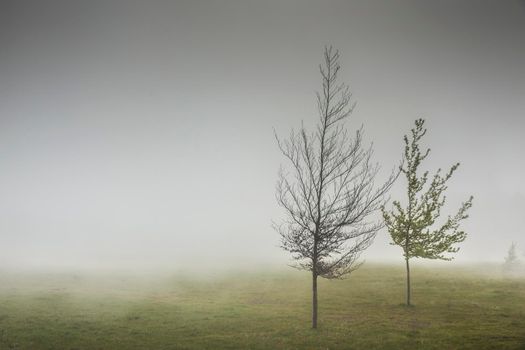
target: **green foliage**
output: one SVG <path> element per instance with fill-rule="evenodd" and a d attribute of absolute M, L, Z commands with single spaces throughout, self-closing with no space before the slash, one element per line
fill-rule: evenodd
<path fill-rule="evenodd" d="M 404 153 L 405 161 L 400 170 L 406 176 L 408 200 L 407 206 L 403 207 L 399 201 L 393 201 L 393 211 L 388 211 L 383 207 L 382 211 L 386 226 L 391 236 L 394 245 L 398 245 L 403 249 L 405 258 L 409 259 L 413 257 L 432 259 L 451 260 L 445 253 L 455 253 L 460 249 L 454 245 L 465 240 L 467 234 L 459 228 L 460 222 L 468 217 L 467 212 L 472 205 L 472 196 L 465 202 L 461 206 L 455 215 L 449 216 L 440 227 L 432 229 L 440 215 L 446 199 L 445 192 L 447 188 L 447 182 L 459 166 L 459 163 L 454 164 L 447 173 L 443 174 L 440 168 L 432 178 L 428 186 L 426 186 L 429 181 L 429 174 L 427 170 L 419 177 L 418 170 L 423 160 L 430 154 L 430 148 L 423 152 L 419 148 L 419 142 L 426 133 L 423 119 L 417 119 L 415 123 L 415 128 L 411 130 L 411 137 L 404 136 L 405 148 Z"/>

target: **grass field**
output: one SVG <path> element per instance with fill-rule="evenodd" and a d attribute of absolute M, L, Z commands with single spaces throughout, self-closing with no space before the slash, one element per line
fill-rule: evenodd
<path fill-rule="evenodd" d="M 0 273 L 0 349 L 282 349 L 525 349 L 525 279 L 507 278 L 466 267 L 446 268 L 413 268 L 413 301 L 416 307 L 404 308 L 404 276 L 402 268 L 367 264 L 347 279 L 340 281 L 319 281 L 319 330 L 310 330 L 310 275 L 295 270 L 256 272 L 222 273 L 193 276 L 183 274 L 138 276 L 128 274 Z"/>

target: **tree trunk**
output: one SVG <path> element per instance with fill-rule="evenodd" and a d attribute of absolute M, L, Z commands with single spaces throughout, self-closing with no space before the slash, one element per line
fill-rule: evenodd
<path fill-rule="evenodd" d="M 406 302 L 407 306 L 411 306 L 411 290 L 410 279 L 410 275 L 409 258 L 405 258 L 406 262 L 407 281 L 406 298 Z"/>
<path fill-rule="evenodd" d="M 318 306 L 317 285 L 317 274 L 314 272 L 312 272 L 312 327 L 313 329 L 317 329 L 317 322 Z"/>

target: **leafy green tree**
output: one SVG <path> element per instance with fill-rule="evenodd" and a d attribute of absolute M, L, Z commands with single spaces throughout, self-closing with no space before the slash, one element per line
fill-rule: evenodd
<path fill-rule="evenodd" d="M 403 207 L 399 201 L 393 201 L 393 210 L 389 211 L 383 207 L 382 211 L 385 224 L 391 236 L 393 245 L 398 245 L 403 249 L 406 266 L 407 285 L 406 294 L 406 305 L 411 306 L 410 262 L 410 258 L 418 258 L 452 260 L 447 254 L 455 253 L 460 249 L 455 245 L 465 240 L 467 234 L 459 228 L 460 222 L 468 217 L 467 212 L 472 205 L 472 196 L 465 202 L 461 206 L 455 215 L 449 217 L 438 227 L 434 228 L 437 220 L 440 216 L 446 198 L 444 194 L 447 188 L 447 182 L 459 166 L 459 162 L 453 165 L 447 173 L 443 174 L 440 168 L 430 180 L 428 170 L 419 177 L 418 170 L 422 161 L 430 154 L 429 148 L 423 154 L 419 147 L 419 142 L 426 133 L 423 119 L 415 120 L 415 127 L 411 131 L 411 137 L 404 136 L 405 147 L 404 154 L 405 161 L 400 170 L 406 176 L 407 184 L 407 206 Z"/>

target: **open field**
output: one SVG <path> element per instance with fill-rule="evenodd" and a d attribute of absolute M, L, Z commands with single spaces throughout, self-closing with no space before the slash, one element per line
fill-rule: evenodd
<path fill-rule="evenodd" d="M 486 267 L 483 273 L 470 267 L 430 268 L 413 267 L 413 308 L 404 308 L 404 276 L 402 268 L 367 264 L 347 279 L 340 281 L 319 281 L 320 328 L 316 331 L 310 330 L 310 275 L 292 270 L 211 274 L 207 277 L 178 274 L 136 277 L 130 274 L 0 273 L 0 349 L 310 349 L 525 349 L 525 279 L 507 278 L 486 271 L 496 267 Z"/>

